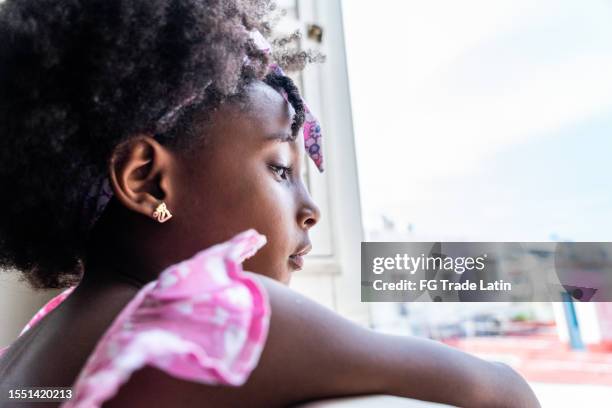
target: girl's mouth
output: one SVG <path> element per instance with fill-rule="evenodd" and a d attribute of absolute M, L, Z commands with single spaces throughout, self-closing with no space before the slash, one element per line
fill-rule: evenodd
<path fill-rule="evenodd" d="M 295 253 L 289 256 L 289 263 L 292 269 L 296 271 L 302 269 L 304 264 L 304 256 L 309 253 L 312 247 L 309 241 L 302 248 Z"/>

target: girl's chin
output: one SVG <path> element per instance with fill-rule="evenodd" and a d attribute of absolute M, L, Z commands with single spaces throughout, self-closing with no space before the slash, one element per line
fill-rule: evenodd
<path fill-rule="evenodd" d="M 289 256 L 288 261 L 289 266 L 292 271 L 298 271 L 302 269 L 304 264 L 304 260 L 303 256 L 299 255 L 293 255 Z"/>

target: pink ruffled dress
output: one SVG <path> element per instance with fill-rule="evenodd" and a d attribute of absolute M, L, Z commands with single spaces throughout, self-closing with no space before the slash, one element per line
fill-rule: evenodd
<path fill-rule="evenodd" d="M 178 378 L 206 384 L 223 384 L 237 386 L 243 385 L 257 364 L 267 336 L 270 312 L 267 295 L 257 282 L 242 272 L 241 263 L 265 244 L 265 237 L 252 230 L 248 230 L 221 244 L 205 249 L 189 259 L 169 267 L 160 274 L 158 279 L 145 285 L 119 314 L 98 342 L 93 352 L 89 357 L 73 386 L 73 398 L 61 405 L 65 408 L 84 408 L 97 407 L 114 396 L 135 371 L 146 365 L 150 365 Z M 34 316 L 21 333 L 25 332 L 61 303 L 75 288 L 71 287 L 52 299 Z"/>

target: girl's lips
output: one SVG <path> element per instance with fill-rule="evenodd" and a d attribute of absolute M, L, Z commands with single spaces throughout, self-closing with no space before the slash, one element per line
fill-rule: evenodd
<path fill-rule="evenodd" d="M 289 256 L 289 263 L 294 270 L 301 270 L 303 266 L 304 262 L 304 260 L 303 256 L 299 255 L 293 255 Z"/>

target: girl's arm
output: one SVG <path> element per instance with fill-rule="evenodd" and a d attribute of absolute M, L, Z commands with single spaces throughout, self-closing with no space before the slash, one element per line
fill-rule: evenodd
<path fill-rule="evenodd" d="M 114 403 L 104 406 L 124 406 L 143 401 L 143 392 L 160 407 L 166 400 L 170 405 L 180 403 L 183 407 L 190 406 L 188 401 L 193 401 L 195 406 L 259 406 L 266 407 L 285 406 L 317 399 L 364 394 L 388 394 L 466 407 L 539 407 L 539 403 L 527 383 L 508 366 L 498 363 L 491 363 L 433 341 L 409 337 L 385 335 L 361 327 L 269 278 L 252 274 L 266 289 L 269 295 L 272 311 L 268 338 L 259 362 L 246 384 L 239 388 L 223 386 L 206 386 L 175 379 L 154 368 L 146 368 L 136 373 L 126 386 L 122 387 Z"/>

